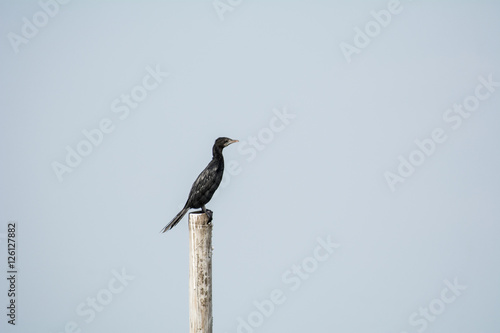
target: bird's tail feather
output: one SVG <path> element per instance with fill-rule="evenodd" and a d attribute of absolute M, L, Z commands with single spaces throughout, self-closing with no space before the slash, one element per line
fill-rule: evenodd
<path fill-rule="evenodd" d="M 168 225 L 161 230 L 162 233 L 164 233 L 169 230 L 173 228 L 175 225 L 179 223 L 181 219 L 182 219 L 189 209 L 189 207 L 184 207 L 173 219 Z"/>

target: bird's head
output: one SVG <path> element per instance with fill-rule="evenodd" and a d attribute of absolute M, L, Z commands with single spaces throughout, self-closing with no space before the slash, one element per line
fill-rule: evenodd
<path fill-rule="evenodd" d="M 228 146 L 233 143 L 238 142 L 240 141 L 236 140 L 233 140 L 229 138 L 225 137 L 219 137 L 215 142 L 215 146 L 217 146 L 221 148 L 224 148 Z"/>
<path fill-rule="evenodd" d="M 215 142 L 213 148 L 213 156 L 222 156 L 222 150 L 229 145 L 233 143 L 238 142 L 238 140 L 233 140 L 229 138 L 225 137 L 219 137 Z"/>

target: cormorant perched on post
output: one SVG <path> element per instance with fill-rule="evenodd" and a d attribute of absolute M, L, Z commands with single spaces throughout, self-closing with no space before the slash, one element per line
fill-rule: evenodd
<path fill-rule="evenodd" d="M 205 205 L 210 201 L 213 195 L 219 186 L 223 176 L 224 166 L 224 161 L 222 153 L 222 149 L 233 143 L 238 142 L 238 140 L 233 140 L 226 137 L 219 137 L 215 142 L 212 150 L 213 152 L 213 158 L 204 170 L 200 174 L 193 184 L 187 201 L 184 207 L 167 226 L 162 229 L 163 233 L 173 228 L 180 221 L 190 208 L 201 208 L 203 212 L 207 214 L 210 220 L 212 219 L 212 212 L 206 209 Z"/>

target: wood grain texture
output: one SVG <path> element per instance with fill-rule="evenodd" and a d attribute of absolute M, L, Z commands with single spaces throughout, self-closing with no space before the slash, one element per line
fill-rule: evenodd
<path fill-rule="evenodd" d="M 208 223 L 209 219 L 207 215 L 203 213 L 191 213 L 189 216 L 189 235 L 190 239 L 189 244 L 190 248 L 189 255 L 190 259 L 189 278 L 190 333 L 212 333 L 213 322 L 212 311 L 212 224 Z"/>

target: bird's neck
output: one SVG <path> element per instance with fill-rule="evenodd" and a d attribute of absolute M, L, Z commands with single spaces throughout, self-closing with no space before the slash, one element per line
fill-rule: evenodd
<path fill-rule="evenodd" d="M 222 149 L 222 148 L 216 146 L 214 147 L 213 148 L 213 158 L 219 160 L 223 160 Z"/>

